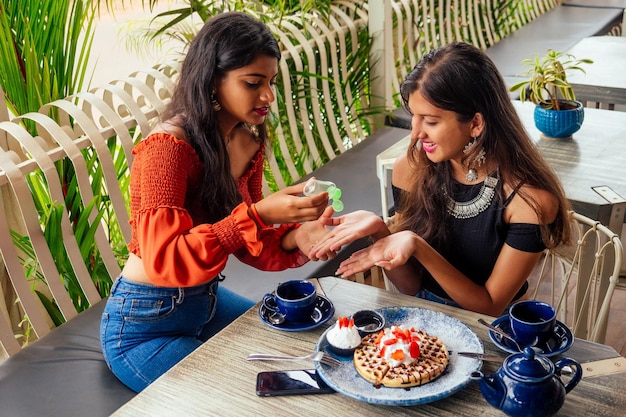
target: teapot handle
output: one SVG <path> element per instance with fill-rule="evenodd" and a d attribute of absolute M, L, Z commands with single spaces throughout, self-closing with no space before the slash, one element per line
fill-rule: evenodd
<path fill-rule="evenodd" d="M 582 377 L 582 367 L 578 362 L 573 359 L 569 358 L 563 358 L 555 363 L 556 371 L 557 375 L 561 376 L 561 372 L 564 367 L 568 366 L 575 369 L 574 375 L 572 377 L 564 386 L 566 393 L 570 392 L 580 381 Z"/>

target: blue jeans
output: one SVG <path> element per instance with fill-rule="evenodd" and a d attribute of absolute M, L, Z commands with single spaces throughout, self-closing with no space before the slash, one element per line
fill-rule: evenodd
<path fill-rule="evenodd" d="M 430 291 L 425 289 L 421 289 L 415 296 L 418 298 L 424 299 L 442 304 L 456 307 L 461 308 L 459 304 L 452 300 L 437 295 Z"/>
<path fill-rule="evenodd" d="M 253 306 L 254 302 L 218 285 L 218 280 L 198 286 L 182 288 L 168 288 L 134 282 L 121 277 L 114 283 L 103 313 L 100 331 L 101 344 L 107 365 L 122 382 L 134 391 L 139 392 L 198 347 L 205 341 Z"/>
<path fill-rule="evenodd" d="M 446 305 L 453 306 L 459 308 L 463 308 L 459 304 L 452 300 L 437 295 L 430 291 L 425 289 L 421 289 L 415 296 L 418 298 L 424 299 Z M 516 298 L 505 308 L 505 313 L 511 305 L 522 298 L 526 291 L 528 284 L 524 284 L 526 285 L 518 293 L 522 293 L 522 295 Z"/>

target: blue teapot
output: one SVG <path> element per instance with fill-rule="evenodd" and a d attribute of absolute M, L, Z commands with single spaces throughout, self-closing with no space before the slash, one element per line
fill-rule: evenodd
<path fill-rule="evenodd" d="M 569 358 L 564 358 L 554 363 L 544 355 L 536 353 L 531 347 L 526 347 L 522 353 L 510 355 L 494 375 L 486 376 L 479 371 L 472 373 L 472 379 L 479 381 L 480 389 L 485 399 L 493 406 L 501 410 L 510 417 L 541 417 L 550 416 L 556 413 L 564 403 L 565 395 L 578 384 L 582 376 L 582 368 L 578 362 Z M 567 366 L 575 370 L 569 381 L 564 384 L 560 377 L 562 369 Z"/>

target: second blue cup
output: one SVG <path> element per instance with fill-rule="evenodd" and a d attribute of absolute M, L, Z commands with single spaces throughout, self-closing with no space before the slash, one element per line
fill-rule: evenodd
<path fill-rule="evenodd" d="M 516 340 L 522 347 L 527 346 L 535 346 L 540 345 L 548 341 L 553 334 L 556 321 L 556 311 L 550 304 L 535 300 L 523 300 L 512 305 L 509 310 L 509 319 L 512 332 Z"/>

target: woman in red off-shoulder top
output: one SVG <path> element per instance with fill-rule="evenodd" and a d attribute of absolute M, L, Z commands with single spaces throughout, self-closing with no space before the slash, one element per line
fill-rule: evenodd
<path fill-rule="evenodd" d="M 140 391 L 231 321 L 251 307 L 254 303 L 218 285 L 229 255 L 233 254 L 246 263 L 262 270 L 276 271 L 300 266 L 309 260 L 303 252 L 328 232 L 320 218 L 332 216 L 327 193 L 312 197 L 300 197 L 304 185 L 295 185 L 263 198 L 262 193 L 263 160 L 267 135 L 265 121 L 275 97 L 273 89 L 281 56 L 276 40 L 262 23 L 242 13 L 231 12 L 218 15 L 208 21 L 191 44 L 181 70 L 177 87 L 158 127 L 133 149 L 134 160 L 131 170 L 131 215 L 132 239 L 128 245 L 131 256 L 114 284 L 101 322 L 101 342 L 106 361 L 117 377 L 133 390 Z M 334 253 L 318 257 L 324 261 Z"/>

